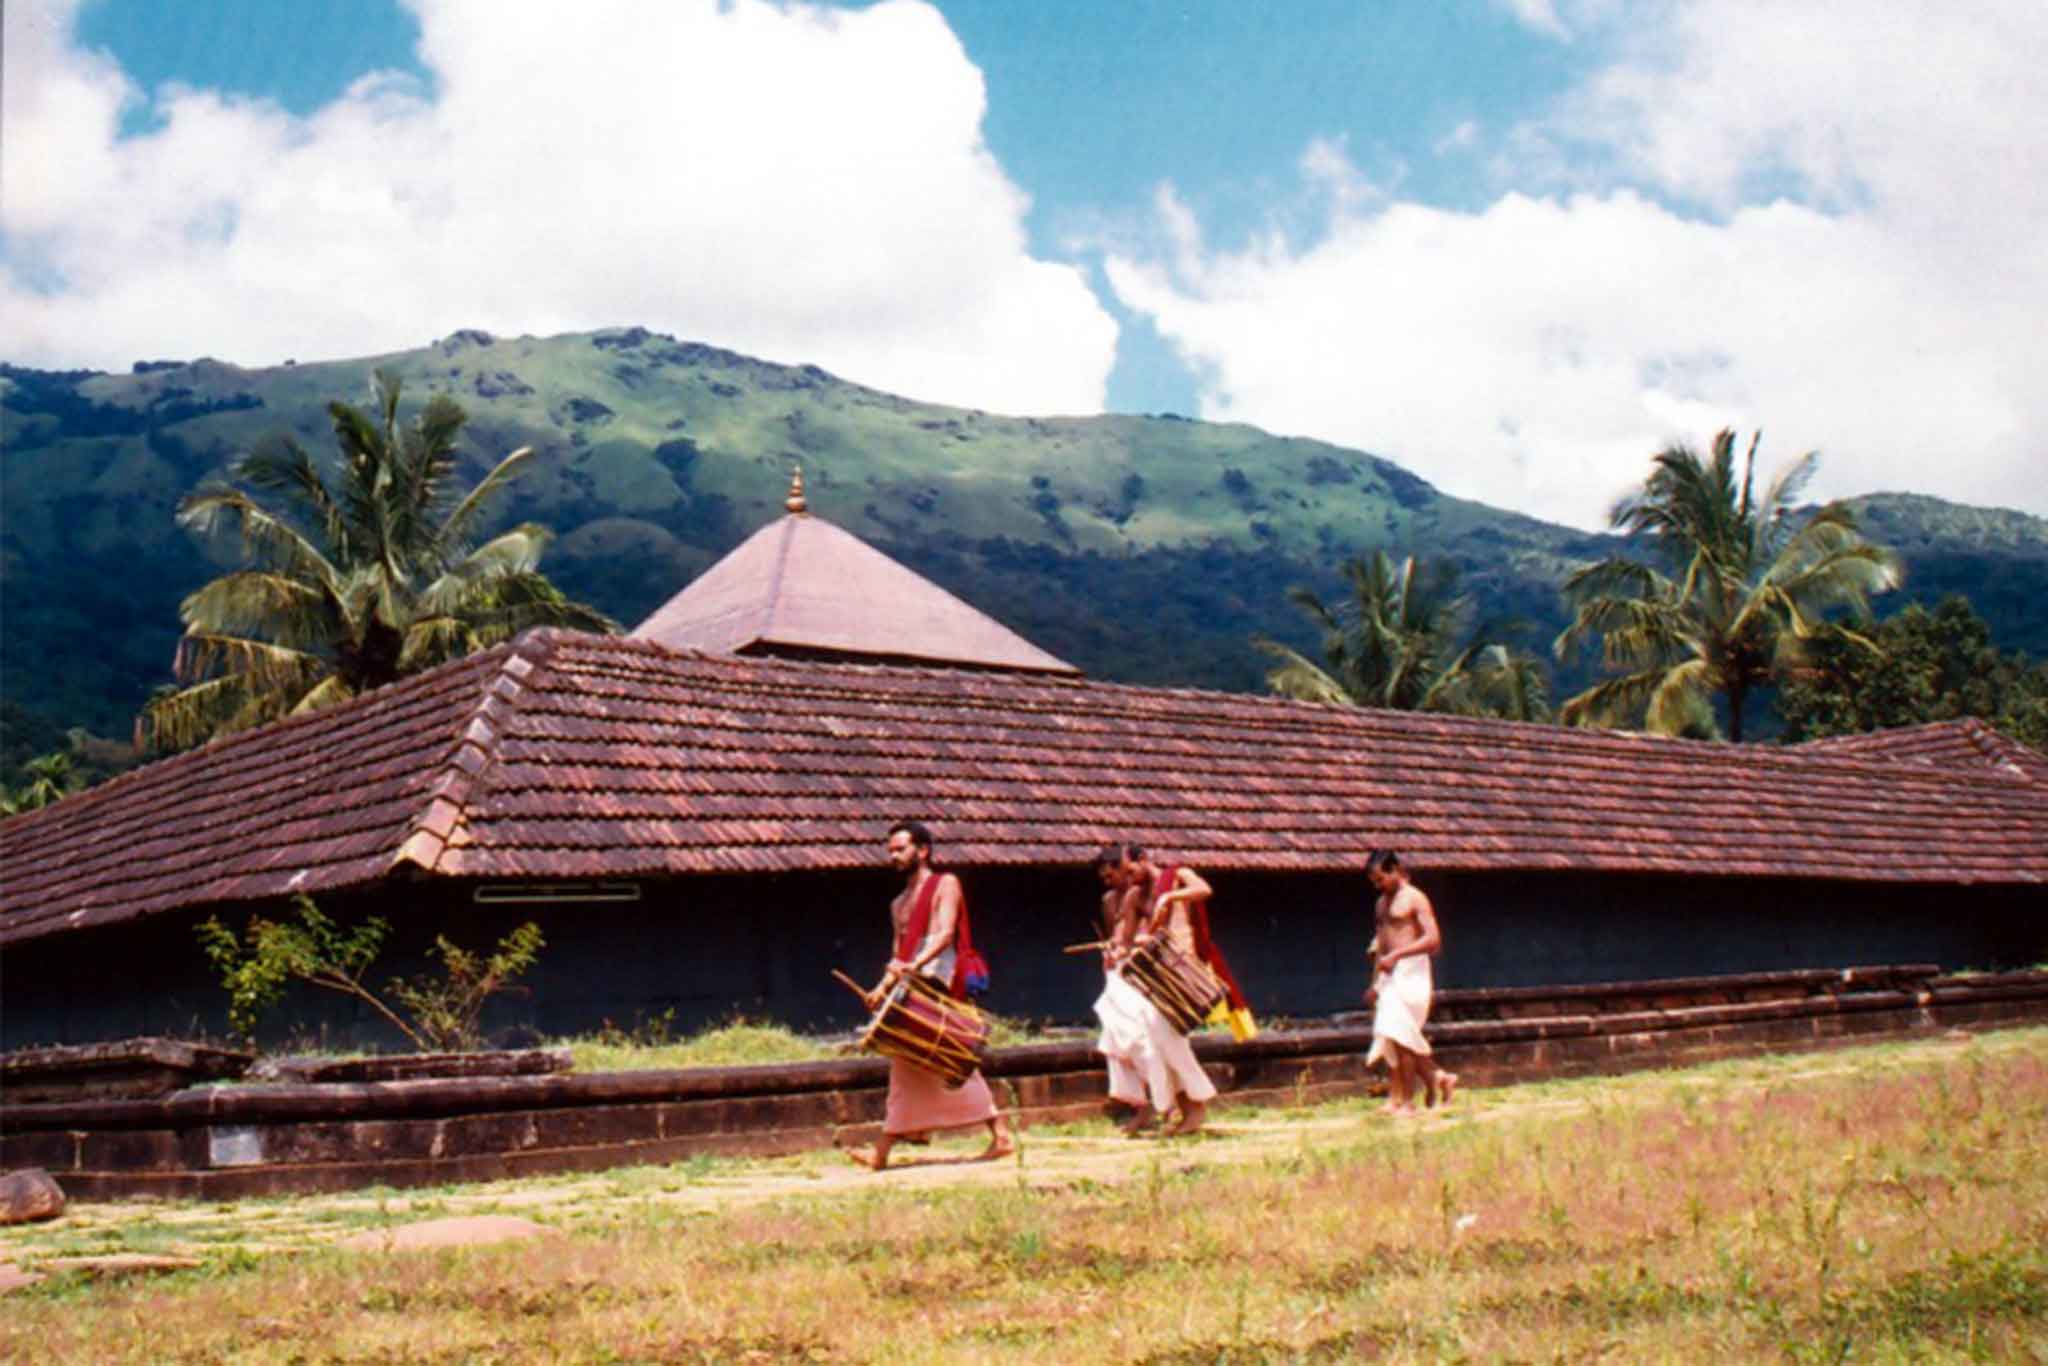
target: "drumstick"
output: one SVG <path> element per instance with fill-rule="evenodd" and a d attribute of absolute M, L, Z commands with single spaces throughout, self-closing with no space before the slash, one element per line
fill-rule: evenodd
<path fill-rule="evenodd" d="M 834 969 L 831 974 L 865 1003 L 868 997 L 868 991 L 852 978 L 840 970 Z"/>
<path fill-rule="evenodd" d="M 1062 949 L 1063 954 L 1077 954 L 1101 949 L 1109 946 L 1113 942 L 1108 940 L 1101 940 L 1069 945 Z"/>

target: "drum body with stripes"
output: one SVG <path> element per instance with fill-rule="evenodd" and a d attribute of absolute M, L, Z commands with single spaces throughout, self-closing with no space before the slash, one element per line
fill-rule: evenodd
<path fill-rule="evenodd" d="M 949 996 L 924 977 L 906 976 L 890 989 L 858 1041 L 864 1049 L 914 1065 L 939 1077 L 949 1088 L 963 1085 L 980 1067 L 988 1045 L 989 1019 L 972 1005 Z"/>
<path fill-rule="evenodd" d="M 1124 978 L 1157 1008 L 1179 1033 L 1186 1034 L 1201 1026 L 1215 1008 L 1226 999 L 1226 989 L 1207 965 L 1177 950 L 1162 936 L 1135 946 L 1123 965 Z"/>

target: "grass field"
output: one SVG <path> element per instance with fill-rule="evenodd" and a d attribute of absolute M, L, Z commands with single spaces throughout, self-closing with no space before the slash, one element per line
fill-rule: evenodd
<path fill-rule="evenodd" d="M 856 1052 L 850 1032 L 834 1040 L 803 1034 L 780 1024 L 738 1017 L 681 1038 L 671 1038 L 664 1019 L 629 1029 L 616 1028 L 593 1035 L 557 1040 L 554 1045 L 569 1048 L 575 1072 L 586 1073 L 808 1062 L 848 1056 Z M 989 1042 L 993 1048 L 1046 1041 L 1046 1036 L 1027 1022 L 992 1015 Z"/>
<path fill-rule="evenodd" d="M 491 1186 L 212 1206 L 83 1206 L 55 1225 L 0 1231 L 0 1254 L 25 1263 L 79 1249 L 183 1251 L 202 1264 L 152 1281 L 98 1282 L 63 1274 L 0 1301 L 0 1359 L 70 1362 L 957 1361 L 1228 1363 L 1307 1361 L 2048 1361 L 2048 1029 L 1466 1093 L 1454 1114 L 1394 1122 L 1363 1102 L 1220 1116 L 1213 1136 L 1170 1143 L 1123 1141 L 1099 1123 L 1030 1130 L 1017 1160 L 989 1166 L 925 1164 L 875 1177 L 828 1153 L 771 1162 L 714 1161 Z M 555 1230 L 542 1240 L 415 1253 L 352 1253 L 330 1245 L 339 1231 L 483 1210 L 524 1214 Z"/>

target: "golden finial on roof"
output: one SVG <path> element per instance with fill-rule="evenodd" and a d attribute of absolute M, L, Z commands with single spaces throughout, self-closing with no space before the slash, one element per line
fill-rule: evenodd
<path fill-rule="evenodd" d="M 805 497 L 801 467 L 797 466 L 793 470 L 789 493 L 785 501 L 785 507 L 789 513 L 799 515 L 807 514 L 808 509 Z"/>

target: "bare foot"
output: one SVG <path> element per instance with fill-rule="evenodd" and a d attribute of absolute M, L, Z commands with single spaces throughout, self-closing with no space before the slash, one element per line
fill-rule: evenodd
<path fill-rule="evenodd" d="M 1183 1105 L 1178 1122 L 1166 1132 L 1168 1136 L 1184 1136 L 1199 1132 L 1203 1126 L 1206 1115 L 1206 1107 L 1203 1103 L 1190 1101 Z"/>
<path fill-rule="evenodd" d="M 1158 1116 L 1149 1110 L 1137 1110 L 1117 1127 L 1127 1137 L 1137 1137 L 1154 1127 L 1158 1121 Z"/>
<path fill-rule="evenodd" d="M 1459 1082 L 1458 1075 L 1447 1071 L 1440 1071 L 1438 1075 L 1438 1084 L 1441 1090 L 1441 1102 L 1447 1106 L 1451 1103 Z"/>
<path fill-rule="evenodd" d="M 1016 1151 L 1014 1142 L 1006 1137 L 992 1140 L 989 1145 L 975 1160 L 980 1161 L 994 1161 L 1011 1155 Z"/>
<path fill-rule="evenodd" d="M 1418 1113 L 1412 1104 L 1390 1104 L 1385 1107 L 1385 1114 L 1393 1118 L 1402 1118 L 1413 1117 Z"/>
<path fill-rule="evenodd" d="M 886 1164 L 886 1158 L 864 1149 L 848 1149 L 845 1154 L 852 1163 L 865 1169 L 877 1172 L 883 1170 Z"/>

